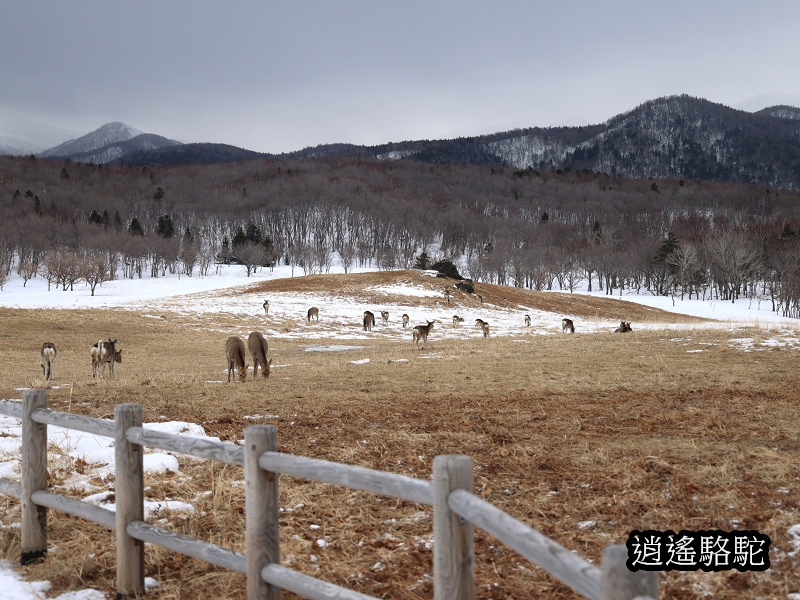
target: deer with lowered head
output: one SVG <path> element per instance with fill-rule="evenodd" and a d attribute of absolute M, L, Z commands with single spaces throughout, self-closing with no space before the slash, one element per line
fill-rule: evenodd
<path fill-rule="evenodd" d="M 314 318 L 318 323 L 319 319 L 319 310 L 317 307 L 313 307 L 308 310 L 307 316 L 307 320 L 310 321 Z"/>
<path fill-rule="evenodd" d="M 525 326 L 530 326 L 531 322 L 531 318 L 529 314 L 525 314 L 524 319 Z"/>
<path fill-rule="evenodd" d="M 422 349 L 425 349 L 427 341 L 428 336 L 430 332 L 434 327 L 435 321 L 427 321 L 427 325 L 419 325 L 414 327 L 412 331 L 412 340 L 416 345 L 419 351 L 419 341 L 422 340 L 423 344 Z"/>
<path fill-rule="evenodd" d="M 368 330 L 371 331 L 373 326 L 374 326 L 375 320 L 374 314 L 370 311 L 365 311 L 363 317 L 363 330 L 366 331 Z"/>
<path fill-rule="evenodd" d="M 562 333 L 574 333 L 575 329 L 574 324 L 572 320 L 568 318 L 564 318 L 562 321 Z"/>
<path fill-rule="evenodd" d="M 54 344 L 50 342 L 44 342 L 41 351 L 41 364 L 45 380 L 55 380 L 53 368 L 57 352 Z"/>
<path fill-rule="evenodd" d="M 228 382 L 230 382 L 233 374 L 234 367 L 237 369 L 240 383 L 246 381 L 247 371 L 245 346 L 243 341 L 237 336 L 232 336 L 227 339 L 225 347 L 226 360 L 228 365 Z"/>
<path fill-rule="evenodd" d="M 459 324 L 464 322 L 464 318 L 459 316 L 460 315 L 453 315 L 452 320 L 454 328 L 455 326 L 456 328 Z"/>
<path fill-rule="evenodd" d="M 107 341 L 100 340 L 90 349 L 93 373 L 93 378 L 97 378 L 98 370 L 101 378 L 105 379 L 105 369 L 107 363 L 111 377 L 114 378 L 114 363 L 122 363 L 122 350 L 116 350 L 116 346 L 117 338 L 113 342 L 110 337 Z"/>
<path fill-rule="evenodd" d="M 257 377 L 259 365 L 261 366 L 262 378 L 269 378 L 272 359 L 268 361 L 266 357 L 268 350 L 268 343 L 264 336 L 259 332 L 251 332 L 248 338 L 247 345 L 253 361 L 253 379 Z"/>
<path fill-rule="evenodd" d="M 485 323 L 482 319 L 478 318 L 475 321 L 475 327 L 480 330 L 482 330 Z"/>

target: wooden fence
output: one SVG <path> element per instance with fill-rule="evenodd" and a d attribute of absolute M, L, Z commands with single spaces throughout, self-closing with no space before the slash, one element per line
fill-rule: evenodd
<path fill-rule="evenodd" d="M 142 406 L 134 404 L 117 405 L 114 422 L 48 410 L 46 390 L 25 390 L 22 403 L 0 402 L 0 413 L 22 419 L 21 484 L 0 478 L 0 492 L 21 500 L 21 562 L 26 565 L 47 555 L 46 514 L 50 507 L 116 530 L 117 598 L 144 595 L 144 541 L 246 575 L 248 600 L 279 598 L 281 588 L 314 600 L 374 598 L 280 566 L 279 544 L 278 475 L 282 473 L 433 506 L 433 579 L 435 600 L 469 600 L 474 598 L 473 567 L 473 527 L 481 528 L 582 595 L 593 600 L 643 600 L 658 598 L 658 573 L 629 571 L 626 566 L 627 550 L 623 544 L 604 548 L 602 570 L 472 493 L 472 458 L 461 455 L 443 455 L 434 458 L 432 481 L 355 466 L 278 452 L 276 426 L 251 426 L 245 429 L 245 446 L 156 432 L 142 428 Z M 246 554 L 164 529 L 144 522 L 143 445 L 244 467 L 246 484 Z M 47 473 L 47 424 L 115 439 L 115 511 L 46 491 Z"/>

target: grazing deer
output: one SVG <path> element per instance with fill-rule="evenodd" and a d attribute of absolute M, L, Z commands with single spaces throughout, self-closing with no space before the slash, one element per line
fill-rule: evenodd
<path fill-rule="evenodd" d="M 404 328 L 406 328 L 410 320 L 409 315 L 405 314 L 403 314 L 401 318 L 402 318 L 403 329 Z"/>
<path fill-rule="evenodd" d="M 475 320 L 475 327 L 480 330 L 482 330 L 485 323 L 482 319 L 479 318 Z"/>
<path fill-rule="evenodd" d="M 459 324 L 464 322 L 464 318 L 461 317 L 457 315 L 453 315 L 452 320 L 454 328 L 455 326 L 456 328 Z"/>
<path fill-rule="evenodd" d="M 100 377 L 105 379 L 105 367 L 108 363 L 111 377 L 114 378 L 114 363 L 122 363 L 122 350 L 116 351 L 116 339 L 112 341 L 110 337 L 107 342 L 101 340 L 90 349 L 93 372 L 93 378 L 97 378 L 98 370 L 100 373 Z"/>
<path fill-rule="evenodd" d="M 240 382 L 246 381 L 247 371 L 245 346 L 243 342 L 239 337 L 232 336 L 227 339 L 225 347 L 225 351 L 228 368 L 228 381 L 229 383 L 235 366 L 237 368 Z"/>
<path fill-rule="evenodd" d="M 269 308 L 269 300 L 265 300 L 262 306 L 263 306 L 265 312 L 265 316 L 269 315 L 268 314 Z"/>
<path fill-rule="evenodd" d="M 381 316 L 384 323 L 384 324 L 388 324 L 389 316 L 389 312 L 387 311 L 381 311 Z"/>
<path fill-rule="evenodd" d="M 615 329 L 614 333 L 624 333 L 632 331 L 632 330 L 630 322 L 621 321 L 620 326 L 616 329 Z"/>
<path fill-rule="evenodd" d="M 248 338 L 247 346 L 253 361 L 253 379 L 257 377 L 259 365 L 261 365 L 262 378 L 269 378 L 270 372 L 271 359 L 267 362 L 268 343 L 264 336 L 259 332 L 251 332 Z"/>
<path fill-rule="evenodd" d="M 489 336 L 489 324 L 485 321 L 482 326 L 482 330 L 484 338 L 488 338 Z"/>
<path fill-rule="evenodd" d="M 433 329 L 435 321 L 428 321 L 426 325 L 419 325 L 414 327 L 412 331 L 412 340 L 417 346 L 419 351 L 419 342 L 421 338 L 423 345 L 422 349 L 425 349 L 429 333 Z"/>
<path fill-rule="evenodd" d="M 575 329 L 574 324 L 572 320 L 565 317 L 562 321 L 562 333 L 574 333 Z"/>
<path fill-rule="evenodd" d="M 530 326 L 531 322 L 531 318 L 529 314 L 527 314 L 524 316 L 524 320 L 525 326 Z"/>
<path fill-rule="evenodd" d="M 308 310 L 307 316 L 307 320 L 310 322 L 312 318 L 316 319 L 317 323 L 319 320 L 319 310 L 317 307 L 313 307 Z"/>
<path fill-rule="evenodd" d="M 365 311 L 363 317 L 363 330 L 366 331 L 368 330 L 371 331 L 373 326 L 374 326 L 375 320 L 374 314 L 370 311 Z"/>
<path fill-rule="evenodd" d="M 53 371 L 54 362 L 57 352 L 54 343 L 46 342 L 42 344 L 41 355 L 43 373 L 45 380 L 54 380 L 54 369 Z"/>

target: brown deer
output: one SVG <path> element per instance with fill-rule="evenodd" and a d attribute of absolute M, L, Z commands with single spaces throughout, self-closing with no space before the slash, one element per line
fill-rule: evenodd
<path fill-rule="evenodd" d="M 631 332 L 632 330 L 630 322 L 621 321 L 620 326 L 616 329 L 615 329 L 614 333 L 622 333 Z"/>
<path fill-rule="evenodd" d="M 455 326 L 456 328 L 459 324 L 464 322 L 464 318 L 461 317 L 457 315 L 453 315 L 452 320 L 454 328 Z"/>
<path fill-rule="evenodd" d="M 527 314 L 524 316 L 524 320 L 525 326 L 530 326 L 531 322 L 531 318 L 529 314 Z"/>
<path fill-rule="evenodd" d="M 475 294 L 477 298 L 480 303 L 483 303 L 483 300 L 481 295 L 477 294 Z"/>
<path fill-rule="evenodd" d="M 503 300 L 503 306 L 506 307 L 508 306 L 508 301 L 506 297 L 504 297 Z"/>
<path fill-rule="evenodd" d="M 489 324 L 485 321 L 482 326 L 482 330 L 484 338 L 488 338 L 489 336 Z"/>
<path fill-rule="evenodd" d="M 237 368 L 240 382 L 246 381 L 247 371 L 245 346 L 243 341 L 238 337 L 232 336 L 227 339 L 225 347 L 225 351 L 228 368 L 228 381 L 229 383 L 235 366 Z"/>
<path fill-rule="evenodd" d="M 402 320 L 403 328 L 406 328 L 410 320 L 409 315 L 405 314 L 403 314 L 401 318 Z"/>
<path fill-rule="evenodd" d="M 444 295 L 447 301 L 448 306 L 450 303 L 451 294 L 450 290 L 446 288 L 444 291 Z"/>
<path fill-rule="evenodd" d="M 54 372 L 53 368 L 55 359 L 57 354 L 56 348 L 54 344 L 46 341 L 42 346 L 41 353 L 41 364 L 45 380 L 54 380 Z"/>
<path fill-rule="evenodd" d="M 268 314 L 269 308 L 269 300 L 265 300 L 262 306 L 263 306 L 265 312 L 265 316 L 269 315 Z"/>
<path fill-rule="evenodd" d="M 264 336 L 259 332 L 251 332 L 248 338 L 247 345 L 253 361 L 253 379 L 257 377 L 259 365 L 261 366 L 262 377 L 266 379 L 270 377 L 270 367 L 272 360 L 267 361 L 268 343 Z"/>
<path fill-rule="evenodd" d="M 91 354 L 93 373 L 93 378 L 97 378 L 98 370 L 100 373 L 100 377 L 105 379 L 105 367 L 108 363 L 111 377 L 114 378 L 114 363 L 122 363 L 122 350 L 116 351 L 116 339 L 112 341 L 110 337 L 107 341 L 101 340 L 90 349 Z"/>
<path fill-rule="evenodd" d="M 375 323 L 375 319 L 374 314 L 370 311 L 365 311 L 363 315 L 363 331 L 371 331 Z"/>
<path fill-rule="evenodd" d="M 574 324 L 572 320 L 568 318 L 562 318 L 562 333 L 574 333 L 575 329 Z"/>
<path fill-rule="evenodd" d="M 380 311 L 381 317 L 385 325 L 388 324 L 389 316 L 389 312 L 387 311 Z"/>
<path fill-rule="evenodd" d="M 475 327 L 480 330 L 482 330 L 485 323 L 482 319 L 478 318 L 475 321 Z"/>
<path fill-rule="evenodd" d="M 419 341 L 422 340 L 423 344 L 422 349 L 425 349 L 427 341 L 428 336 L 430 332 L 434 327 L 435 321 L 428 321 L 426 325 L 419 325 L 414 327 L 412 331 L 412 340 L 416 345 L 419 351 Z"/>
<path fill-rule="evenodd" d="M 313 307 L 308 310 L 307 316 L 307 320 L 310 322 L 312 318 L 316 320 L 318 323 L 319 319 L 319 310 L 317 307 Z"/>

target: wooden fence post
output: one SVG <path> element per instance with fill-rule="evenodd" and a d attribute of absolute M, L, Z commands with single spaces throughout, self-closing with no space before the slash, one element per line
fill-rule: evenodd
<path fill-rule="evenodd" d="M 126 531 L 127 525 L 133 521 L 144 521 L 143 493 L 143 455 L 142 446 L 128 442 L 125 435 L 129 427 L 142 427 L 142 406 L 137 404 L 122 404 L 115 407 L 115 466 L 116 546 L 117 573 L 116 592 L 117 599 L 136 597 L 145 593 L 144 582 L 144 543 L 129 536 Z"/>
<path fill-rule="evenodd" d="M 35 409 L 47 407 L 47 391 L 39 389 L 28 389 L 23 392 L 21 479 L 22 496 L 21 503 L 21 564 L 26 565 L 40 560 L 46 556 L 47 548 L 47 509 L 34 504 L 30 496 L 36 491 L 46 491 L 47 481 L 47 425 L 33 421 L 32 414 Z"/>
<path fill-rule="evenodd" d="M 611 600 L 658 599 L 659 593 L 658 572 L 652 571 L 630 571 L 627 566 L 628 551 L 626 545 L 610 545 L 603 550 L 602 565 L 603 600 Z"/>
<path fill-rule="evenodd" d="M 433 462 L 434 518 L 434 543 L 433 562 L 434 600 L 472 600 L 474 596 L 474 560 L 473 525 L 451 510 L 448 504 L 448 494 L 455 489 L 473 490 L 472 457 L 461 455 L 441 455 L 435 457 Z"/>
<path fill-rule="evenodd" d="M 259 457 L 266 451 L 277 451 L 277 427 L 273 425 L 256 425 L 245 428 L 246 526 L 247 584 L 247 600 L 278 600 L 280 593 L 279 588 L 264 581 L 261 576 L 261 572 L 269 563 L 280 563 L 279 544 L 278 473 L 264 471 L 258 464 Z"/>

